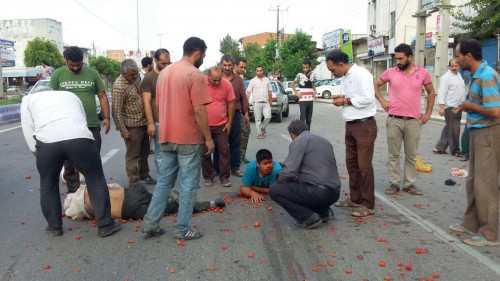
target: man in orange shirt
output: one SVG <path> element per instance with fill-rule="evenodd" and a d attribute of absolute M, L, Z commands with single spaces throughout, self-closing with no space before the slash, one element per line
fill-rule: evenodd
<path fill-rule="evenodd" d="M 231 182 L 229 181 L 230 173 L 230 155 L 228 138 L 230 133 L 234 116 L 235 96 L 233 88 L 230 82 L 222 78 L 222 70 L 219 66 L 210 67 L 209 74 L 206 78 L 206 82 L 213 102 L 206 107 L 211 135 L 217 144 L 219 155 L 219 177 L 223 187 L 231 187 Z M 205 153 L 203 157 L 202 166 L 202 170 L 205 186 L 212 186 L 216 173 L 213 167 L 211 156 Z M 204 152 L 208 151 L 205 147 Z"/>
<path fill-rule="evenodd" d="M 162 157 L 159 167 L 162 171 L 155 187 L 152 199 L 144 219 L 145 224 L 141 234 L 145 237 L 161 236 L 166 231 L 158 226 L 167 206 L 167 198 L 177 179 L 177 174 L 180 174 L 180 191 L 178 216 L 174 231 L 175 238 L 182 240 L 196 239 L 202 237 L 202 233 L 193 229 L 191 223 L 192 210 L 196 201 L 201 167 L 202 151 L 203 146 L 207 147 L 207 156 L 212 153 L 214 146 L 210 132 L 205 106 L 212 102 L 204 75 L 198 68 L 202 65 L 207 47 L 203 39 L 192 37 L 185 41 L 183 48 L 183 56 L 181 60 L 171 65 L 159 73 L 156 87 L 157 93 L 156 99 L 159 110 L 159 141 L 161 145 Z"/>

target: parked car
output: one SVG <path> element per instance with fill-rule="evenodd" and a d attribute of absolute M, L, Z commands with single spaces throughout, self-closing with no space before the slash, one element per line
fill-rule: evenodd
<path fill-rule="evenodd" d="M 20 94 L 20 88 L 16 86 L 11 86 L 6 89 L 7 94 L 11 95 Z"/>
<path fill-rule="evenodd" d="M 292 81 L 285 81 L 284 83 L 283 81 L 283 86 L 288 97 L 289 103 L 293 101 L 296 102 L 300 101 L 299 100 L 299 97 L 293 93 L 292 86 Z M 295 86 L 296 90 L 299 91 L 299 89 L 298 85 Z"/>
<path fill-rule="evenodd" d="M 278 81 L 270 81 L 272 90 L 272 102 L 271 111 L 275 121 L 277 122 L 281 122 L 283 117 L 288 117 L 289 113 L 289 108 L 288 95 L 286 94 L 282 84 Z M 251 95 L 249 99 L 250 110 L 249 114 L 252 119 L 254 115 L 253 108 L 253 101 Z M 245 89 L 248 89 L 249 80 L 244 80 Z"/>
<path fill-rule="evenodd" d="M 316 81 L 316 97 L 320 97 L 326 99 L 331 98 L 333 94 L 334 95 L 340 94 L 340 83 L 342 80 L 342 78 L 337 78 L 333 79 L 328 79 L 320 80 Z"/>

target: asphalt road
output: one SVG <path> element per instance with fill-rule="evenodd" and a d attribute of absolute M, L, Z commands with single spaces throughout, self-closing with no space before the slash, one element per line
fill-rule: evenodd
<path fill-rule="evenodd" d="M 433 165 L 432 173 L 418 173 L 417 185 L 424 190 L 424 196 L 399 195 L 390 197 L 383 192 L 388 184 L 385 114 L 379 113 L 376 120 L 379 128 L 374 159 L 376 186 L 376 214 L 369 219 L 357 220 L 350 216 L 349 210 L 334 208 L 336 219 L 314 230 L 305 231 L 292 228 L 293 220 L 275 203 L 268 198 L 263 205 L 245 204 L 244 198 L 238 198 L 239 178 L 232 177 L 233 188 L 222 188 L 219 183 L 209 188 L 201 186 L 198 196 L 201 201 L 227 195 L 232 203 L 221 213 L 209 212 L 193 217 L 193 223 L 206 234 L 202 239 L 186 242 L 184 246 L 178 246 L 173 236 L 174 216 L 165 217 L 161 223 L 168 232 L 160 238 L 144 239 L 133 229 L 142 222 L 126 222 L 121 232 L 107 238 L 99 238 L 90 221 L 76 221 L 64 218 L 64 236 L 54 237 L 45 234 L 46 223 L 40 211 L 39 200 L 39 178 L 33 157 L 25 143 L 19 123 L 0 127 L 0 270 L 0 280 L 282 280 L 388 280 L 432 280 L 500 280 L 500 247 L 473 248 L 460 242 L 468 235 L 448 231 L 448 225 L 459 222 L 466 204 L 463 178 L 453 178 L 458 184 L 454 186 L 443 185 L 445 180 L 452 177 L 448 171 L 453 167 L 468 169 L 468 165 L 449 155 L 434 155 L 431 151 L 439 136 L 443 123 L 434 121 L 424 126 L 419 151 L 425 161 Z M 348 190 L 343 137 L 345 131 L 340 110 L 329 104 L 315 103 L 312 132 L 332 141 L 337 158 L 339 173 L 343 176 L 341 200 L 345 198 Z M 254 127 L 250 140 L 248 158 L 261 148 L 268 148 L 273 152 L 275 160 L 281 161 L 286 157 L 290 141 L 286 128 L 290 121 L 299 117 L 298 105 L 291 103 L 290 116 L 281 123 L 270 123 L 267 139 L 257 140 Z M 113 130 L 103 138 L 102 156 L 108 182 L 116 182 L 125 186 L 127 181 L 124 165 L 125 146 L 118 133 Z M 156 171 L 150 156 L 153 177 Z M 257 228 L 252 225 L 258 221 L 262 225 Z M 67 189 L 61 183 L 61 193 Z M 151 192 L 155 186 L 147 186 Z"/>

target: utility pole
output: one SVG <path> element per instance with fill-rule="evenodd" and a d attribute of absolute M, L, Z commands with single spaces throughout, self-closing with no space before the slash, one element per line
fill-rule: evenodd
<path fill-rule="evenodd" d="M 279 24 L 279 19 L 280 7 L 278 4 L 276 10 L 270 9 L 268 10 L 272 11 L 276 11 L 277 13 L 277 19 L 276 38 L 276 42 L 277 40 L 275 51 L 275 69 L 276 71 L 276 66 L 278 61 L 280 57 L 279 52 L 279 46 L 281 42 L 282 36 L 280 36 L 280 33 L 282 33 L 283 36 L 285 34 L 281 32 L 280 31 Z M 288 7 L 287 9 L 283 10 L 284 11 L 288 11 Z"/>
<path fill-rule="evenodd" d="M 420 66 L 424 66 L 425 50 L 425 41 L 426 25 L 427 11 L 422 9 L 422 0 L 418 0 L 417 5 L 417 13 L 413 16 L 417 18 L 416 38 L 415 53 L 415 63 Z"/>
<path fill-rule="evenodd" d="M 139 41 L 139 7 L 138 0 L 136 0 L 136 5 L 137 21 L 137 52 L 141 51 L 140 50 Z"/>
<path fill-rule="evenodd" d="M 439 78 L 447 71 L 448 67 L 448 48 L 449 30 L 450 18 L 448 10 L 449 6 L 449 0 L 442 0 L 439 9 L 439 25 L 437 26 L 436 33 L 437 40 L 436 45 L 435 61 L 434 72 L 434 82 L 437 88 L 439 87 Z"/>
<path fill-rule="evenodd" d="M 159 37 L 159 48 L 163 47 L 162 46 L 162 36 L 165 34 L 160 33 L 159 34 L 155 34 Z"/>

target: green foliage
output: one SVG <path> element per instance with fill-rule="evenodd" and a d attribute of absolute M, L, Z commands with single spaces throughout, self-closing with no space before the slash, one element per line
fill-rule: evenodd
<path fill-rule="evenodd" d="M 89 62 L 90 66 L 99 72 L 99 74 L 104 76 L 107 78 L 112 80 L 117 78 L 120 74 L 120 63 L 115 60 L 108 58 L 100 56 L 101 57 L 91 57 Z"/>
<path fill-rule="evenodd" d="M 317 57 L 316 48 L 314 44 L 311 40 L 310 36 L 298 29 L 295 34 L 288 39 L 283 42 L 280 47 L 280 55 L 281 61 L 279 70 L 282 76 L 286 77 L 288 79 L 295 77 L 297 73 L 302 72 L 302 63 L 304 59 L 310 59 L 312 64 L 311 67 L 313 70 L 316 65 L 317 61 Z"/>
<path fill-rule="evenodd" d="M 221 54 L 226 54 L 230 55 L 234 57 L 237 57 L 241 55 L 239 49 L 239 43 L 228 34 L 220 41 L 220 46 L 219 50 Z"/>
<path fill-rule="evenodd" d="M 458 20 L 452 25 L 465 31 L 463 34 L 456 34 L 459 39 L 470 37 L 476 37 L 481 40 L 490 38 L 500 31 L 500 0 L 470 0 L 454 12 L 452 10 L 452 15 Z M 473 15 L 464 13 L 469 9 L 473 10 Z"/>
<path fill-rule="evenodd" d="M 253 78 L 255 75 L 255 70 L 256 66 L 261 65 L 263 65 L 264 60 L 263 57 L 263 53 L 261 52 L 261 48 L 258 44 L 254 43 L 244 45 L 244 49 L 245 57 L 247 61 L 247 69 L 245 73 L 244 74 L 244 78 L 249 79 Z"/>
<path fill-rule="evenodd" d="M 64 59 L 62 55 L 56 45 L 49 41 L 35 36 L 34 40 L 28 41 L 27 46 L 24 52 L 24 64 L 28 67 L 33 67 L 41 65 L 43 61 L 47 61 L 47 63 L 55 68 L 58 68 L 64 65 Z"/>

